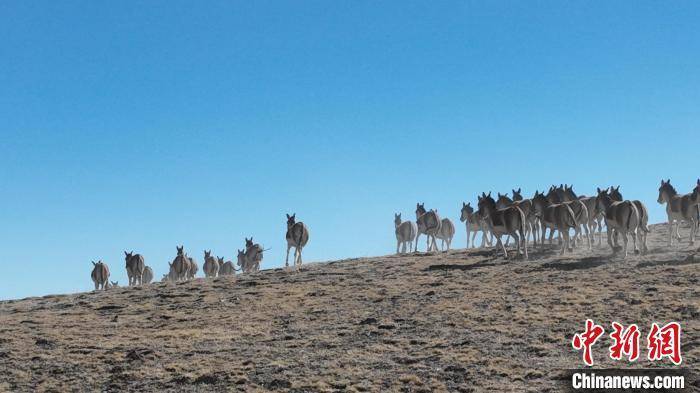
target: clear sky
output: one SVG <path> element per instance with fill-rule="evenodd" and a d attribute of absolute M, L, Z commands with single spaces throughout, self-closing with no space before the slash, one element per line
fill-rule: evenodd
<path fill-rule="evenodd" d="M 165 1 L 0 1 L 0 239 L 1 249 L 0 299 L 90 290 L 90 260 L 102 259 L 110 265 L 113 279 L 125 284 L 123 250 L 141 252 L 160 278 L 180 243 L 201 262 L 204 248 L 231 259 L 248 235 L 268 248 L 262 268 L 281 266 L 285 251 L 285 213 L 293 212 L 310 227 L 311 237 L 304 255 L 306 262 L 388 254 L 394 252 L 393 212 L 412 218 L 417 200 L 453 219 L 458 228 L 455 246 L 464 247 L 464 228 L 458 221 L 462 201 L 475 201 L 477 192 L 521 187 L 529 195 L 554 183 L 573 183 L 578 193 L 589 194 L 599 185 L 619 184 L 625 196 L 647 202 L 653 223 L 665 220 L 663 207 L 655 203 L 660 177 L 670 178 L 680 191 L 689 193 L 698 175 L 698 149 L 700 142 L 700 3 L 693 1 L 588 1 L 584 2 L 540 1 L 385 1 Z"/>

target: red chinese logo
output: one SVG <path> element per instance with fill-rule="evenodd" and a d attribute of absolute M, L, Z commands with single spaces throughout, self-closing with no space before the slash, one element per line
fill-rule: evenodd
<path fill-rule="evenodd" d="M 604 332 L 604 330 L 602 326 L 594 324 L 593 320 L 587 319 L 586 322 L 586 329 L 584 333 L 575 334 L 572 341 L 573 348 L 579 350 L 583 349 L 583 360 L 587 365 L 592 366 L 593 364 L 591 348 Z"/>
<path fill-rule="evenodd" d="M 652 323 L 650 332 L 647 336 L 647 346 L 648 352 L 647 357 L 649 361 L 658 361 L 668 357 L 676 366 L 682 364 L 681 347 L 681 325 L 676 322 L 671 322 L 661 327 L 656 323 Z M 636 324 L 631 324 L 627 328 L 618 322 L 612 322 L 611 344 L 609 348 L 609 355 L 612 360 L 619 360 L 625 358 L 632 362 L 636 361 L 640 355 L 640 348 L 639 343 L 641 332 Z M 583 350 L 583 362 L 589 366 L 593 366 L 592 347 L 604 332 L 604 328 L 594 323 L 591 319 L 587 319 L 584 332 L 575 334 L 572 340 L 572 345 L 575 350 Z"/>
<path fill-rule="evenodd" d="M 681 328 L 679 323 L 671 322 L 660 328 L 656 323 L 653 323 L 651 329 L 647 338 L 648 342 L 648 358 L 650 361 L 661 360 L 667 356 L 675 365 L 679 365 L 682 361 L 680 350 L 680 342 Z"/>

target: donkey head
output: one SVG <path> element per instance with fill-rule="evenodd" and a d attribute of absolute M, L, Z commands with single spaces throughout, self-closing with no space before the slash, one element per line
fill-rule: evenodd
<path fill-rule="evenodd" d="M 509 198 L 507 193 L 505 194 L 498 193 L 498 198 L 496 202 L 496 206 L 499 208 L 504 208 L 509 206 L 512 204 L 513 200 Z"/>
<path fill-rule="evenodd" d="M 424 203 L 417 203 L 416 207 L 416 211 L 415 211 L 417 219 L 420 215 L 427 213 L 426 212 L 426 210 L 424 206 Z"/>
<path fill-rule="evenodd" d="M 239 267 L 243 267 L 245 264 L 245 254 L 243 250 L 236 250 L 238 251 L 237 256 L 237 264 Z"/>
<path fill-rule="evenodd" d="M 295 224 L 295 213 L 290 216 L 289 214 L 286 214 L 287 220 L 287 227 L 289 228 Z"/>
<path fill-rule="evenodd" d="M 176 246 L 177 251 L 177 255 L 180 256 L 182 256 L 184 253 L 184 246 Z"/>
<path fill-rule="evenodd" d="M 211 251 L 204 250 L 204 259 L 207 260 L 211 257 Z"/>
<path fill-rule="evenodd" d="M 661 186 L 659 188 L 659 195 L 657 201 L 660 204 L 667 202 L 671 197 L 677 195 L 675 188 L 671 185 L 670 180 L 664 181 L 662 178 L 661 182 Z"/>
<path fill-rule="evenodd" d="M 513 198 L 513 201 L 520 201 L 524 199 L 522 196 L 521 189 L 520 187 L 518 190 L 512 189 Z"/>
<path fill-rule="evenodd" d="M 599 213 L 606 211 L 608 206 L 612 205 L 613 200 L 610 195 L 608 189 L 603 189 L 597 188 L 597 193 L 595 210 Z"/>
<path fill-rule="evenodd" d="M 691 198 L 693 202 L 700 204 L 700 179 L 698 179 L 696 186 L 693 190 L 692 195 L 691 193 Z"/>
<path fill-rule="evenodd" d="M 460 221 L 464 222 L 469 219 L 469 217 L 473 214 L 474 210 L 471 206 L 470 203 L 464 203 L 463 201 L 463 206 L 461 210 L 461 212 Z"/>
<path fill-rule="evenodd" d="M 125 256 L 125 260 L 128 262 L 133 256 L 133 251 L 130 252 L 124 251 Z"/>
<path fill-rule="evenodd" d="M 247 248 L 253 247 L 254 243 L 253 241 L 253 237 L 249 238 L 251 239 L 245 238 L 246 245 L 246 249 Z"/>
<path fill-rule="evenodd" d="M 488 195 L 484 193 L 482 197 L 479 197 L 478 206 L 478 212 L 479 216 L 483 218 L 487 217 L 490 213 L 496 209 L 496 204 L 495 200 L 491 196 L 491 191 Z"/>
<path fill-rule="evenodd" d="M 617 187 L 611 186 L 609 189 L 609 194 L 613 201 L 622 201 L 623 197 L 619 190 L 620 186 L 618 185 Z"/>
<path fill-rule="evenodd" d="M 396 214 L 395 212 L 395 215 L 394 222 L 397 227 L 401 224 L 402 220 L 401 219 L 401 213 Z"/>

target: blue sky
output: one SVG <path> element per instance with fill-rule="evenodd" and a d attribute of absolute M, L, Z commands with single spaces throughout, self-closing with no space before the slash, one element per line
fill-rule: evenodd
<path fill-rule="evenodd" d="M 394 251 L 393 212 L 412 218 L 417 200 L 457 221 L 462 201 L 475 201 L 477 192 L 522 187 L 528 195 L 553 183 L 573 183 L 579 193 L 589 194 L 599 185 L 621 184 L 625 196 L 646 201 L 653 222 L 665 220 L 663 207 L 655 203 L 660 177 L 670 178 L 680 191 L 688 192 L 698 176 L 696 159 L 700 140 L 700 4 L 696 2 L 431 1 L 427 2 L 303 1 L 207 2 L 8 1 L 0 3 L 0 175 L 0 232 L 3 272 L 0 276 L 0 299 L 91 289 L 90 260 L 102 259 L 111 266 L 113 278 L 125 283 L 123 250 L 141 252 L 160 278 L 180 243 L 201 262 L 204 248 L 231 259 L 248 235 L 268 248 L 263 268 L 281 266 L 285 254 L 285 213 L 294 212 L 310 227 L 311 239 L 304 254 L 307 262 L 386 254 Z M 465 245 L 463 227 L 458 224 L 456 247 Z"/>

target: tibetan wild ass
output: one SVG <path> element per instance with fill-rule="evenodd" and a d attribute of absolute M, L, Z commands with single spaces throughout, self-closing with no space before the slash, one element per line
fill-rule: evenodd
<path fill-rule="evenodd" d="M 94 284 L 96 291 L 100 289 L 104 290 L 108 289 L 109 283 L 109 278 L 110 274 L 108 266 L 100 260 L 96 263 L 92 260 L 93 268 L 91 274 L 91 278 Z"/>
<path fill-rule="evenodd" d="M 628 200 L 624 201 L 614 201 L 610 196 L 607 189 L 603 190 L 598 188 L 598 194 L 596 202 L 596 211 L 603 213 L 606 221 L 608 242 L 614 254 L 618 251 L 613 243 L 614 232 L 618 233 L 622 236 L 624 245 L 624 257 L 626 258 L 628 254 L 627 250 L 628 240 L 628 235 L 631 234 L 634 244 L 634 252 L 639 253 L 637 242 L 637 235 L 639 224 L 639 213 L 634 203 Z"/>
<path fill-rule="evenodd" d="M 242 272 L 243 273 L 252 273 L 256 271 L 256 265 L 255 261 L 251 259 L 250 255 L 243 250 L 238 250 L 237 259 L 237 264 Z"/>
<path fill-rule="evenodd" d="M 188 279 L 190 272 L 190 268 L 191 268 L 189 259 L 184 252 L 184 246 L 177 246 L 177 255 L 174 260 L 170 264 L 170 271 L 169 275 L 172 281 L 182 281 Z"/>
<path fill-rule="evenodd" d="M 536 246 L 538 241 L 541 230 L 541 225 L 539 219 L 534 212 L 532 206 L 532 199 L 523 199 L 521 188 L 517 189 L 519 190 L 512 189 L 513 197 L 513 205 L 517 205 L 521 209 L 525 215 L 528 222 L 528 227 L 527 225 L 528 232 L 532 234 L 533 241 L 533 245 Z"/>
<path fill-rule="evenodd" d="M 253 242 L 252 236 L 250 239 L 245 238 L 246 244 L 245 252 L 248 259 L 254 263 L 253 271 L 260 271 L 260 265 L 263 259 L 263 252 L 265 251 L 261 245 Z"/>
<path fill-rule="evenodd" d="M 296 222 L 295 213 L 292 215 L 287 214 L 287 230 L 285 235 L 287 243 L 287 252 L 285 266 L 288 267 L 289 250 L 293 247 L 295 248 L 294 257 L 294 265 L 297 270 L 301 269 L 302 261 L 302 251 L 309 239 L 309 231 L 306 225 L 302 222 Z"/>
<path fill-rule="evenodd" d="M 441 222 L 440 230 L 437 234 L 436 237 L 441 240 L 441 249 L 444 250 L 446 244 L 446 250 L 449 251 L 451 246 L 451 243 L 455 233 L 455 228 L 453 222 L 448 218 L 443 218 Z"/>
<path fill-rule="evenodd" d="M 588 214 L 588 225 L 590 229 L 592 242 L 595 243 L 595 237 L 596 227 L 598 230 L 598 244 L 602 244 L 602 229 L 604 220 L 603 216 L 600 212 L 596 212 L 595 206 L 596 202 L 596 196 L 589 197 L 582 195 L 577 196 L 573 190 L 573 185 L 569 186 L 564 185 L 564 201 L 572 201 L 576 199 L 580 200 L 586 207 Z"/>
<path fill-rule="evenodd" d="M 151 267 L 145 265 L 142 277 L 143 284 L 149 284 L 153 281 L 154 277 L 154 273 Z"/>
<path fill-rule="evenodd" d="M 419 235 L 425 234 L 427 238 L 427 247 L 426 252 L 429 252 L 433 250 L 438 251 L 436 242 L 437 234 L 439 233 L 442 222 L 435 210 L 426 211 L 424 205 L 425 204 L 418 203 L 415 213 L 418 232 L 416 237 L 415 250 L 417 253 Z"/>
<path fill-rule="evenodd" d="M 215 277 L 219 274 L 220 266 L 218 261 L 215 257 L 211 255 L 211 250 L 204 250 L 204 261 L 203 270 L 206 278 Z"/>
<path fill-rule="evenodd" d="M 478 213 L 484 220 L 487 224 L 490 231 L 497 239 L 497 243 L 496 247 L 500 246 L 506 259 L 508 258 L 507 250 L 500 238 L 505 234 L 512 236 L 517 245 L 517 253 L 521 256 L 521 245 L 523 246 L 525 259 L 528 259 L 528 254 L 526 236 L 526 217 L 520 208 L 516 206 L 511 206 L 504 209 L 497 209 L 495 200 L 491 197 L 491 193 L 487 194 L 483 193 L 478 198 Z"/>
<path fill-rule="evenodd" d="M 145 266 L 144 259 L 142 255 L 131 252 L 124 251 L 126 264 L 126 268 L 129 281 L 129 286 L 142 285 L 142 277 Z"/>
<path fill-rule="evenodd" d="M 583 229 L 588 243 L 589 250 L 592 249 L 593 236 L 590 229 L 590 215 L 587 207 L 576 195 L 573 191 L 572 186 L 565 185 L 561 185 L 555 190 L 562 204 L 563 203 L 568 204 L 574 213 L 576 218 L 577 225 Z M 576 237 L 577 241 L 580 237 L 580 231 L 577 231 Z M 567 187 L 569 190 L 568 194 L 566 191 Z"/>
<path fill-rule="evenodd" d="M 690 241 L 691 246 L 694 242 L 698 224 L 700 220 L 698 203 L 700 195 L 696 192 L 683 195 L 679 195 L 668 179 L 667 181 L 661 180 L 661 184 L 657 201 L 660 204 L 666 204 L 666 210 L 668 219 L 669 233 L 669 247 L 673 242 L 673 229 L 675 224 L 675 237 L 679 243 L 681 238 L 679 232 L 680 221 L 685 221 L 691 224 Z M 699 189 L 696 186 L 695 190 Z M 700 185 L 699 179 L 698 185 Z"/>
<path fill-rule="evenodd" d="M 475 214 L 472 206 L 468 203 L 464 203 L 461 212 L 460 221 L 465 222 L 467 238 L 467 248 L 469 248 L 470 242 L 470 233 L 471 235 L 471 246 L 474 247 L 474 241 L 477 234 L 480 230 L 482 233 L 481 249 L 487 244 L 490 248 L 492 245 L 492 241 L 486 223 L 480 218 L 478 214 Z"/>
<path fill-rule="evenodd" d="M 189 262 L 190 267 L 189 269 L 187 278 L 190 279 L 196 278 L 195 277 L 198 272 L 198 268 L 199 270 L 198 264 L 194 258 L 190 257 L 186 254 L 185 255 Z"/>
<path fill-rule="evenodd" d="M 639 200 L 633 200 L 632 202 L 638 210 L 639 216 L 638 234 L 641 245 L 642 252 L 646 253 L 648 251 L 647 242 L 647 234 L 651 231 L 648 227 L 649 215 L 646 206 Z M 609 195 L 613 201 L 623 201 L 623 197 L 619 190 L 621 186 L 609 187 Z M 614 239 L 616 246 L 617 244 L 617 235 Z"/>
<path fill-rule="evenodd" d="M 569 233 L 570 229 L 574 229 L 576 236 L 579 232 L 579 227 L 576 220 L 575 215 L 569 204 L 563 203 L 551 203 L 544 194 L 536 191 L 535 195 L 532 200 L 533 211 L 537 215 L 544 228 L 550 228 L 550 242 L 555 229 L 558 231 L 560 236 L 563 236 L 564 240 L 561 249 L 561 255 L 567 250 L 572 251 L 571 241 Z M 541 245 L 544 245 L 544 236 L 541 240 Z"/>
<path fill-rule="evenodd" d="M 224 258 L 222 257 L 217 257 L 217 260 L 219 264 L 220 268 L 219 272 L 219 276 L 228 276 L 235 275 L 236 270 L 232 262 L 228 261 L 224 262 Z"/>
<path fill-rule="evenodd" d="M 408 248 L 409 253 L 413 247 L 413 243 L 416 238 L 418 229 L 417 228 L 417 224 L 411 221 L 402 222 L 401 213 L 395 214 L 394 224 L 395 222 L 395 233 L 397 242 L 397 246 L 396 253 L 399 254 L 399 252 L 406 253 Z"/>

